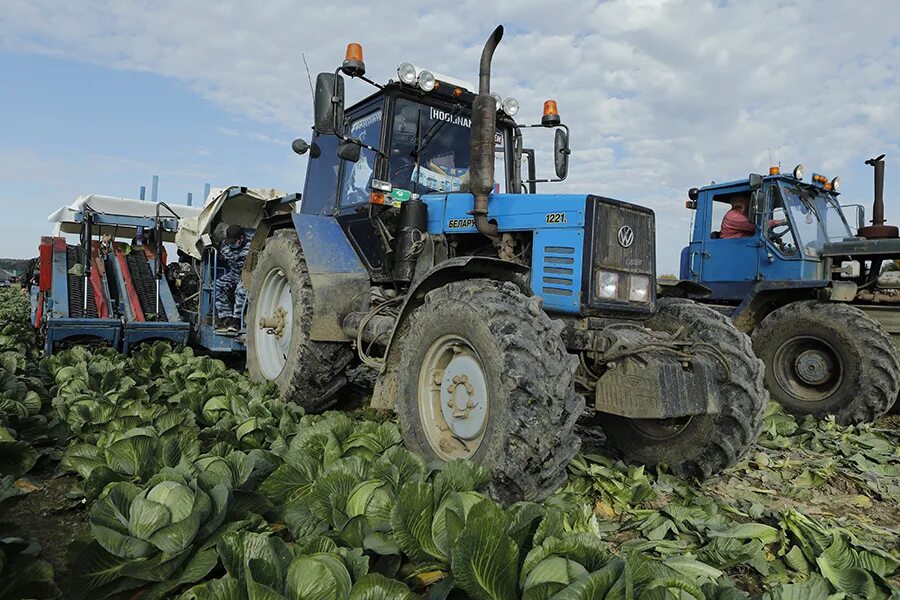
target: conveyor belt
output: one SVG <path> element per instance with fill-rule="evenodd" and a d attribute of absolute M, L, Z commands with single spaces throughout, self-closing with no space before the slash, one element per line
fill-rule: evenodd
<path fill-rule="evenodd" d="M 156 295 L 157 295 L 156 281 L 146 256 L 141 248 L 135 247 L 130 253 L 125 256 L 126 262 L 133 285 L 146 321 L 168 321 L 165 309 L 161 301 L 157 309 Z M 160 284 L 165 284 L 164 279 Z"/>
<path fill-rule="evenodd" d="M 67 273 L 69 312 L 70 318 L 97 318 L 98 314 L 92 282 L 88 279 L 87 310 L 84 310 L 84 293 L 85 277 L 72 274 L 73 267 L 77 264 L 85 264 L 82 259 L 83 254 L 81 246 L 67 245 Z"/>

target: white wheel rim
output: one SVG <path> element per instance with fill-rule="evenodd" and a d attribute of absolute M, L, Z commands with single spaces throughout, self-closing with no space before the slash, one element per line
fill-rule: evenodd
<path fill-rule="evenodd" d="M 443 460 L 458 458 L 471 458 L 479 448 L 483 440 L 489 415 L 489 398 L 487 382 L 482 361 L 472 345 L 461 336 L 447 335 L 436 340 L 429 348 L 422 363 L 418 380 L 418 405 L 422 428 L 433 451 Z"/>
<path fill-rule="evenodd" d="M 258 308 L 254 317 L 256 330 L 254 351 L 262 374 L 269 380 L 275 380 L 283 371 L 291 345 L 292 327 L 292 312 L 293 304 L 289 282 L 284 271 L 277 267 L 267 274 L 258 292 L 259 297 Z"/>

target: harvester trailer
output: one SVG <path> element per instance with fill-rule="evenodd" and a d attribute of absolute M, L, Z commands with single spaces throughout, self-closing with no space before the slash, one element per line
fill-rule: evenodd
<path fill-rule="evenodd" d="M 884 224 L 884 154 L 866 161 L 874 170 L 873 220 L 866 226 L 863 206 L 839 204 L 840 179 L 814 173 L 807 182 L 802 164 L 788 174 L 773 166 L 767 176 L 752 174 L 746 179 L 689 189 L 686 207 L 696 211 L 689 245 L 682 250 L 680 275 L 682 295 L 710 304 L 732 317 L 738 329 L 752 334 L 753 348 L 766 365 L 765 383 L 773 399 L 795 414 L 834 415 L 841 424 L 871 421 L 891 410 L 900 391 L 900 276 L 895 261 L 900 258 L 900 240 L 897 227 Z M 737 237 L 724 237 L 719 229 L 723 216 L 737 199 L 755 229 Z"/>
<path fill-rule="evenodd" d="M 249 295 L 246 323 L 247 366 L 254 380 L 276 382 L 285 398 L 315 413 L 332 406 L 351 366 L 361 361 L 379 372 L 371 405 L 396 411 L 406 444 L 431 460 L 474 459 L 493 473 L 492 493 L 501 500 L 540 499 L 565 480 L 565 467 L 581 444 L 574 430 L 588 400 L 592 421 L 630 461 L 667 465 L 678 474 L 704 478 L 733 463 L 749 449 L 757 436 L 766 399 L 761 362 L 753 354 L 749 339 L 717 310 L 682 298 L 656 298 L 654 214 L 650 209 L 594 194 L 536 194 L 535 184 L 566 179 L 570 151 L 568 137 L 554 101 L 547 101 L 540 124 L 524 126 L 514 120 L 519 103 L 491 92 L 491 60 L 504 28 L 495 29 L 480 56 L 479 87 L 403 62 L 397 80 L 381 85 L 366 78 L 361 46 L 352 43 L 340 68 L 317 76 L 312 141 L 294 140 L 294 151 L 310 156 L 299 209 L 259 220 L 243 275 Z M 536 179 L 533 152 L 523 147 L 523 132 L 529 127 L 554 131 L 555 179 Z M 372 95 L 345 109 L 345 77 L 363 80 L 377 88 Z"/>
<path fill-rule="evenodd" d="M 100 342 L 126 352 L 145 341 L 166 340 L 176 344 L 188 344 L 191 327 L 165 278 L 166 253 L 164 243 L 173 241 L 180 219 L 199 211 L 187 207 L 177 207 L 177 213 L 165 202 L 153 203 L 100 195 L 86 195 L 54 212 L 50 217 L 57 230 L 54 235 L 42 237 L 29 280 L 34 325 L 43 329 L 46 354 L 71 344 Z M 65 234 L 78 235 L 78 243 L 70 243 Z"/>

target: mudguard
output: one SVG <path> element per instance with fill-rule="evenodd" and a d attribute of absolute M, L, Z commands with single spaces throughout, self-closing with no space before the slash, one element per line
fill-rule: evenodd
<path fill-rule="evenodd" d="M 333 217 L 297 213 L 292 216 L 294 224 L 307 266 L 313 290 L 314 311 L 310 338 L 315 341 L 347 342 L 351 340 L 342 329 L 342 321 L 345 315 L 356 309 L 369 290 L 370 280 L 368 273 L 341 227 Z"/>

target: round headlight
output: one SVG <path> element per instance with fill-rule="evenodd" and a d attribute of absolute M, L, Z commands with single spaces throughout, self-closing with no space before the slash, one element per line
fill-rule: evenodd
<path fill-rule="evenodd" d="M 494 98 L 498 111 L 502 106 L 502 100 L 501 96 L 497 93 L 495 92 L 491 92 L 490 94 L 492 98 Z"/>
<path fill-rule="evenodd" d="M 405 84 L 412 85 L 416 82 L 417 76 L 415 67 L 411 63 L 405 62 L 399 65 L 397 72 L 400 81 Z"/>
<path fill-rule="evenodd" d="M 794 169 L 793 172 L 793 176 L 798 180 L 802 180 L 804 176 L 804 168 L 802 164 L 798 164 Z"/>
<path fill-rule="evenodd" d="M 519 104 L 517 100 L 511 97 L 504 99 L 502 103 L 502 108 L 505 113 L 510 116 L 514 116 L 518 112 L 519 108 Z"/>
<path fill-rule="evenodd" d="M 419 73 L 417 80 L 418 85 L 423 91 L 428 92 L 432 91 L 435 86 L 435 79 L 434 74 L 427 70 L 424 70 Z"/>
<path fill-rule="evenodd" d="M 601 298 L 612 299 L 618 297 L 618 289 L 619 275 L 616 273 L 600 271 L 597 276 L 597 295 Z"/>
<path fill-rule="evenodd" d="M 650 292 L 650 279 L 645 276 L 632 276 L 631 278 L 629 294 L 629 300 L 636 302 L 646 302 L 649 300 Z"/>
<path fill-rule="evenodd" d="M 835 177 L 831 182 L 832 190 L 836 192 L 839 190 L 840 186 L 840 179 L 839 177 Z"/>

